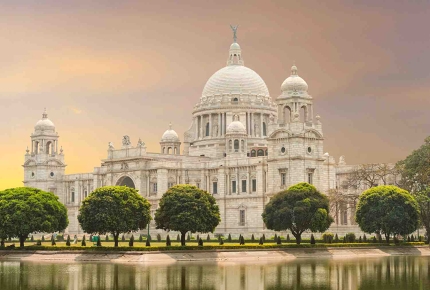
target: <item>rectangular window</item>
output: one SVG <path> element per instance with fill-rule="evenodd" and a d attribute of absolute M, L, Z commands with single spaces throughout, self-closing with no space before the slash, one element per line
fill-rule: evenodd
<path fill-rule="evenodd" d="M 75 192 L 71 192 L 71 202 L 74 203 L 75 201 Z"/>
<path fill-rule="evenodd" d="M 240 210 L 239 225 L 241 226 L 245 226 L 245 210 Z"/>
<path fill-rule="evenodd" d="M 242 180 L 242 186 L 241 190 L 242 192 L 246 192 L 247 190 L 247 181 L 246 180 Z"/>
<path fill-rule="evenodd" d="M 85 189 L 84 194 L 85 199 L 88 195 L 87 191 Z"/>
<path fill-rule="evenodd" d="M 256 192 L 257 183 L 256 179 L 252 179 L 252 192 Z"/>
<path fill-rule="evenodd" d="M 217 182 L 213 182 L 213 194 L 217 194 L 218 193 L 217 190 Z"/>
<path fill-rule="evenodd" d="M 311 184 L 313 183 L 313 173 L 308 173 L 308 183 Z"/>
<path fill-rule="evenodd" d="M 158 185 L 157 183 L 153 183 L 153 187 L 152 190 L 153 188 L 153 193 L 157 193 Z"/>
<path fill-rule="evenodd" d="M 196 187 L 199 188 L 200 188 L 200 183 L 196 183 Z"/>
<path fill-rule="evenodd" d="M 286 185 L 286 173 L 281 173 L 281 185 L 284 186 Z"/>
<path fill-rule="evenodd" d="M 236 181 L 232 181 L 232 193 L 236 193 Z"/>
<path fill-rule="evenodd" d="M 168 183 L 168 188 L 170 188 L 174 186 L 176 184 L 172 183 Z"/>

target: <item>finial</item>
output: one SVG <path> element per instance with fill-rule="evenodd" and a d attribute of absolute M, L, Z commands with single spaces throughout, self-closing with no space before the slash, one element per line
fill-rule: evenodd
<path fill-rule="evenodd" d="M 29 150 L 27 145 L 26 153 L 29 154 Z"/>
<path fill-rule="evenodd" d="M 44 111 L 42 115 L 43 118 L 47 118 L 47 113 L 46 108 L 45 106 Z"/>
<path fill-rule="evenodd" d="M 60 154 L 63 154 L 63 149 L 61 145 L 60 150 Z"/>
<path fill-rule="evenodd" d="M 169 122 L 169 130 L 172 130 L 172 124 L 173 123 Z"/>
<path fill-rule="evenodd" d="M 237 34 L 237 29 L 239 25 L 230 25 L 231 28 L 233 32 L 233 39 L 236 44 L 237 41 L 237 36 L 236 32 Z"/>
<path fill-rule="evenodd" d="M 293 75 L 297 75 L 297 70 L 298 70 L 295 64 L 295 60 L 293 63 L 293 66 L 291 68 L 291 74 Z"/>

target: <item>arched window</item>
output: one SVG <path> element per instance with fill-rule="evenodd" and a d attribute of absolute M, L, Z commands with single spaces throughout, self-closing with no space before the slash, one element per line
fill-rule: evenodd
<path fill-rule="evenodd" d="M 234 151 L 237 152 L 239 151 L 239 140 L 235 139 L 237 140 L 234 140 Z"/>
<path fill-rule="evenodd" d="M 263 136 L 267 136 L 266 124 L 267 123 L 263 122 Z"/>
<path fill-rule="evenodd" d="M 168 147 L 167 152 L 167 154 L 171 154 L 171 152 L 172 148 L 170 147 Z"/>
<path fill-rule="evenodd" d="M 251 150 L 251 157 L 256 157 L 256 150 L 252 149 L 254 150 Z"/>
<path fill-rule="evenodd" d="M 210 122 L 206 123 L 206 129 L 205 136 L 209 136 L 210 135 L 209 128 L 210 130 L 209 123 Z"/>
<path fill-rule="evenodd" d="M 307 122 L 308 120 L 308 113 L 307 108 L 306 106 L 302 106 L 300 110 L 300 122 Z"/>
<path fill-rule="evenodd" d="M 174 147 L 174 153 L 176 156 L 177 152 L 177 147 Z"/>
<path fill-rule="evenodd" d="M 284 111 L 284 123 L 290 123 L 291 121 L 291 108 L 289 106 L 285 106 Z"/>
<path fill-rule="evenodd" d="M 46 143 L 45 153 L 48 154 L 52 154 L 52 148 L 51 150 L 52 146 L 51 148 L 52 142 L 50 141 Z"/>
<path fill-rule="evenodd" d="M 264 156 L 264 150 L 260 149 L 257 151 L 257 156 Z"/>

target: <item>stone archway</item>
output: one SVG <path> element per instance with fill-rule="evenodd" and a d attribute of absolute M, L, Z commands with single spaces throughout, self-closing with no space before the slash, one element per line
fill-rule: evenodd
<path fill-rule="evenodd" d="M 132 179 L 128 176 L 124 176 L 122 177 L 117 181 L 116 185 L 121 186 L 125 186 L 135 189 L 135 185 Z"/>

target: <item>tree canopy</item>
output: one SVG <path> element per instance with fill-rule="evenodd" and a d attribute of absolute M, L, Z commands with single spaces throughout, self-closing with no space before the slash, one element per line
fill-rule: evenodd
<path fill-rule="evenodd" d="M 411 192 L 411 193 L 416 199 L 419 205 L 420 211 L 420 219 L 426 230 L 428 235 L 430 235 L 430 136 L 425 139 L 424 144 L 419 149 L 415 150 L 403 160 L 398 162 L 396 166 L 400 169 L 401 175 L 401 187 Z"/>
<path fill-rule="evenodd" d="M 87 233 L 95 235 L 103 235 L 110 232 L 113 235 L 116 248 L 118 245 L 118 238 L 121 233 L 125 233 L 133 231 L 137 231 L 145 228 L 151 219 L 150 212 L 150 203 L 138 194 L 137 190 L 124 186 L 107 186 L 95 189 L 88 197 L 83 200 L 82 205 L 79 210 L 78 220 L 83 230 Z"/>
<path fill-rule="evenodd" d="M 213 232 L 220 221 L 220 217 L 219 208 L 214 197 L 207 192 L 191 185 L 183 184 L 170 187 L 167 192 L 163 194 L 155 214 L 155 220 L 157 229 L 179 231 L 181 234 L 181 245 L 185 246 L 185 236 L 188 231 L 193 233 L 198 232 Z"/>
<path fill-rule="evenodd" d="M 304 231 L 309 230 L 316 232 L 323 232 L 327 230 L 333 221 L 333 219 L 329 214 L 329 201 L 327 197 L 319 192 L 315 187 L 307 183 L 299 183 L 289 188 L 274 195 L 266 206 L 262 215 L 264 222 L 268 228 L 277 231 L 290 230 L 296 239 L 296 243 L 300 245 L 301 239 L 301 235 Z"/>
<path fill-rule="evenodd" d="M 356 220 L 361 229 L 367 233 L 373 233 L 384 234 L 388 243 L 390 235 L 407 235 L 415 231 L 418 225 L 419 216 L 418 205 L 414 197 L 405 190 L 395 186 L 388 186 L 384 185 L 371 188 L 362 193 L 359 199 L 356 214 Z"/>
<path fill-rule="evenodd" d="M 20 241 L 20 247 L 24 247 L 24 243 L 30 233 L 39 232 L 52 232 L 63 231 L 68 225 L 67 209 L 59 200 L 57 196 L 50 192 L 46 192 L 39 189 L 27 187 L 19 187 L 0 191 L 0 237 L 18 237 Z"/>

